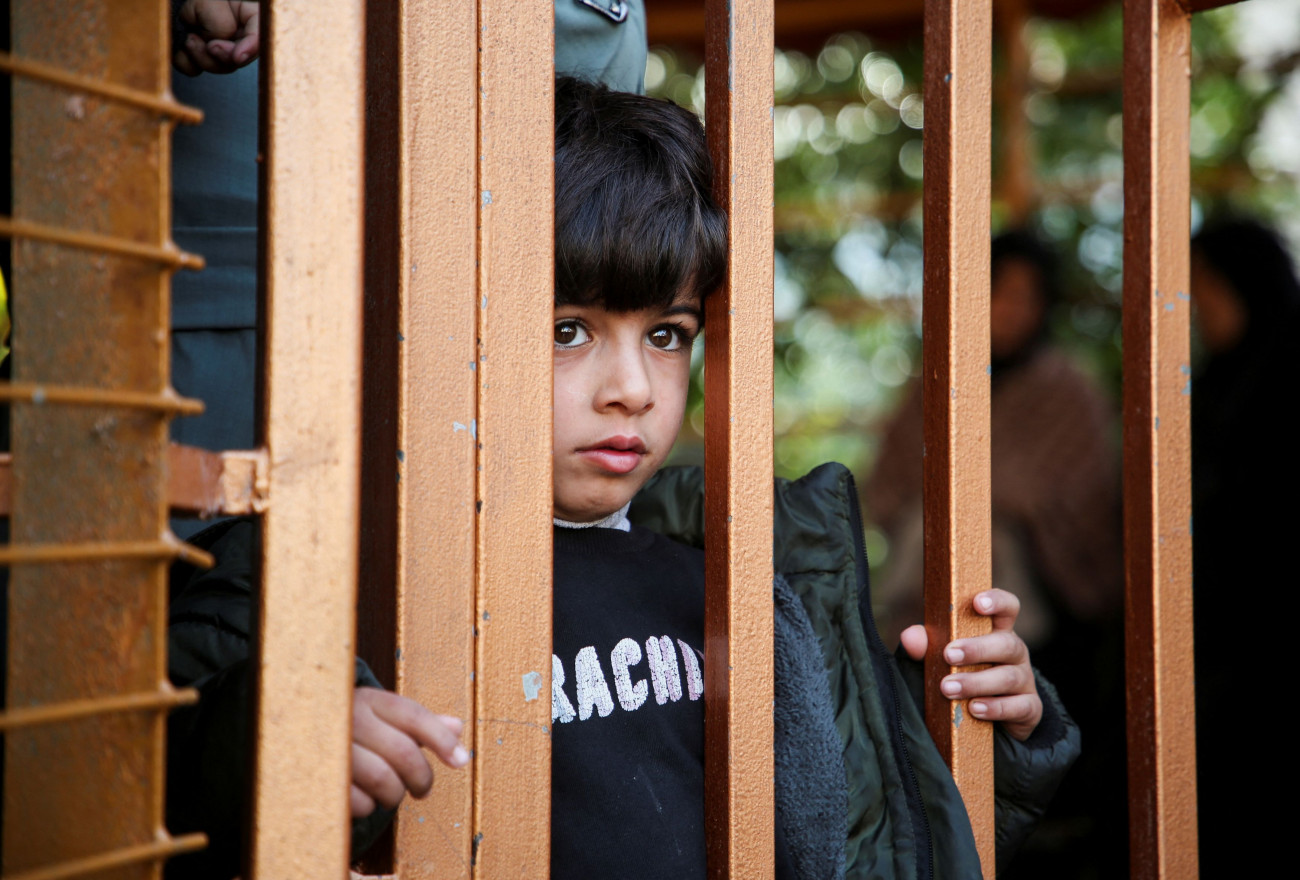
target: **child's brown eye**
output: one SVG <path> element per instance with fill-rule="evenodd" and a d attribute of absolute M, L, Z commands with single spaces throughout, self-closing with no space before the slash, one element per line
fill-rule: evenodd
<path fill-rule="evenodd" d="M 570 320 L 555 323 L 554 342 L 557 347 L 573 347 L 586 341 L 588 337 L 586 330 L 579 322 Z"/>
<path fill-rule="evenodd" d="M 682 346 L 684 334 L 680 331 L 671 327 L 659 327 L 650 331 L 647 335 L 647 339 L 651 346 L 665 351 L 676 350 Z"/>

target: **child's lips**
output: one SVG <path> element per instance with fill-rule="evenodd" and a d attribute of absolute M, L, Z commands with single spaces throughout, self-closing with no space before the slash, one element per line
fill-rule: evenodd
<path fill-rule="evenodd" d="M 584 448 L 578 449 L 577 453 L 580 458 L 601 469 L 614 474 L 627 474 L 636 468 L 646 453 L 645 445 L 639 438 L 619 436 L 605 439 Z"/>

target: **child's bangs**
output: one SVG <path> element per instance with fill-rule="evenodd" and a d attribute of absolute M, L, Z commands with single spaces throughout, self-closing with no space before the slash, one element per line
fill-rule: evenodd
<path fill-rule="evenodd" d="M 683 293 L 705 296 L 722 280 L 727 258 L 725 216 L 711 198 L 712 172 L 702 129 L 694 115 L 670 102 L 615 92 L 570 79 L 557 82 L 555 291 L 557 305 L 597 305 L 616 312 L 666 308 Z"/>

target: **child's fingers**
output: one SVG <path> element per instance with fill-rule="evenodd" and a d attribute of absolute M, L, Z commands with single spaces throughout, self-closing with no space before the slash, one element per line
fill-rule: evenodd
<path fill-rule="evenodd" d="M 428 793 L 433 783 L 432 771 L 419 745 L 412 737 L 388 723 L 374 713 L 369 705 L 362 704 L 354 706 L 353 742 L 375 754 L 391 768 L 399 778 L 403 788 L 417 797 L 422 797 Z"/>
<path fill-rule="evenodd" d="M 1007 591 L 995 588 L 977 594 L 974 600 L 974 607 L 977 613 L 993 618 L 993 631 L 1012 630 L 1020 610 L 1020 602 L 1014 594 Z"/>
<path fill-rule="evenodd" d="M 1023 741 L 1034 731 L 1042 716 L 1042 704 L 1040 698 L 1034 693 L 973 700 L 968 704 L 971 715 L 981 720 L 1001 722 L 1008 734 L 1017 739 Z"/>
<path fill-rule="evenodd" d="M 376 802 L 390 809 L 396 808 L 406 792 L 406 787 L 393 768 L 380 756 L 354 742 L 352 746 L 352 784 Z"/>
<path fill-rule="evenodd" d="M 961 699 L 977 697 L 996 697 L 1032 693 L 1036 690 L 1031 673 L 1027 667 L 1022 665 L 998 665 L 975 672 L 955 673 L 942 678 L 940 689 L 943 694 L 951 699 Z"/>
<path fill-rule="evenodd" d="M 459 742 L 458 733 L 436 715 L 417 702 L 388 692 L 378 691 L 373 707 L 377 716 L 413 738 L 418 743 L 434 752 L 442 762 L 451 767 L 460 768 L 469 762 L 469 753 Z"/>
<path fill-rule="evenodd" d="M 245 36 L 234 44 L 230 57 L 233 63 L 241 67 L 256 59 L 260 51 L 260 39 L 258 33 L 254 32 Z"/>
<path fill-rule="evenodd" d="M 350 787 L 350 814 L 352 818 L 363 818 L 373 813 L 376 807 L 375 801 L 354 783 Z"/>
<path fill-rule="evenodd" d="M 928 646 L 928 633 L 923 625 L 918 624 L 907 627 L 900 634 L 900 642 L 909 657 L 917 662 L 924 659 Z"/>
<path fill-rule="evenodd" d="M 225 72 L 222 63 L 208 52 L 206 41 L 198 35 L 191 33 L 186 37 L 184 51 L 194 66 L 201 71 L 211 73 L 218 73 Z"/>
<path fill-rule="evenodd" d="M 463 735 L 464 729 L 464 721 L 458 717 L 439 714 L 435 714 L 435 718 L 450 730 L 458 739 Z"/>
<path fill-rule="evenodd" d="M 995 631 L 986 635 L 953 641 L 944 650 L 944 660 L 954 666 L 962 666 L 980 664 L 1020 664 L 1028 661 L 1028 650 L 1021 638 L 1014 631 Z"/>

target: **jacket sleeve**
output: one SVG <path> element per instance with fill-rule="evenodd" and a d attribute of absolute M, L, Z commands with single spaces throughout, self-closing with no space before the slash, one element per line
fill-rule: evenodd
<path fill-rule="evenodd" d="M 1035 680 L 1043 708 L 1043 717 L 1032 735 L 1023 742 L 1016 740 L 997 726 L 994 737 L 994 765 L 996 852 L 998 872 L 1006 868 L 1019 848 L 1036 827 L 1061 781 L 1080 753 L 1080 730 L 1061 703 L 1054 687 L 1035 669 Z M 914 704 L 924 707 L 924 683 L 923 664 L 908 657 L 900 646 L 896 658 Z"/>
<path fill-rule="evenodd" d="M 995 731 L 994 760 L 997 860 L 999 871 L 1009 864 L 1011 858 L 1037 825 L 1063 778 L 1080 754 L 1081 741 L 1079 728 L 1061 703 L 1054 687 L 1035 669 L 1036 686 L 1043 705 L 1043 717 L 1033 734 L 1022 743 L 1008 735 L 999 726 Z"/>
<path fill-rule="evenodd" d="M 174 572 L 172 602 L 169 617 L 169 675 L 174 685 L 198 689 L 199 703 L 173 711 L 168 721 L 167 825 L 174 833 L 204 831 L 209 837 L 208 849 L 169 861 L 167 877 L 228 879 L 242 871 L 246 807 L 250 791 L 252 687 L 256 672 L 250 660 L 255 596 L 253 574 L 256 557 L 257 525 L 250 518 L 220 522 L 195 540 L 212 552 L 218 563 L 207 572 Z M 386 827 L 393 813 L 380 810 L 370 817 L 352 822 L 353 857 L 360 855 Z M 358 657 L 354 677 L 355 686 L 381 687 L 371 670 Z"/>

